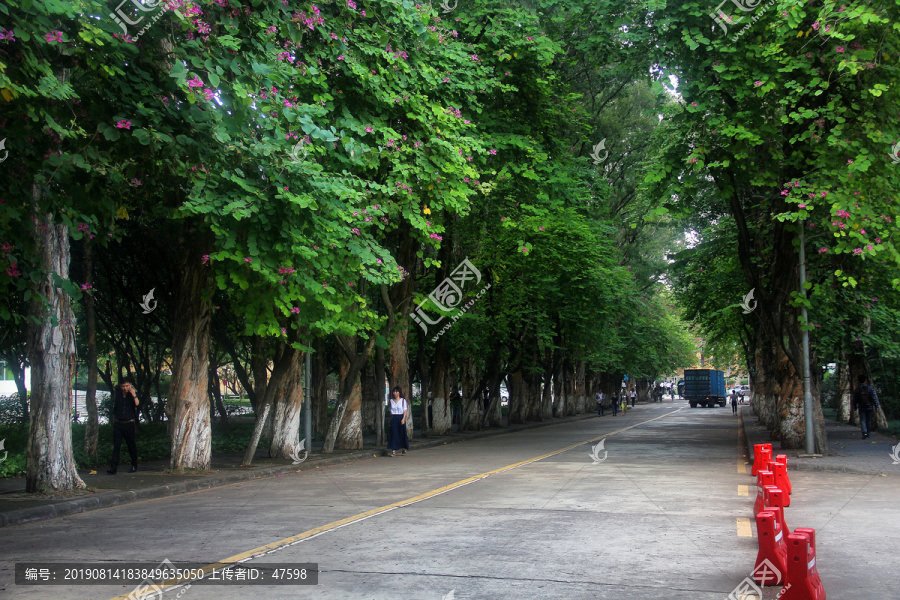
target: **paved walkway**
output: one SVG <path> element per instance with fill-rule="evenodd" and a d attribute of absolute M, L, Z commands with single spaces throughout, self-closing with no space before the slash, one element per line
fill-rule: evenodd
<path fill-rule="evenodd" d="M 798 458 L 803 450 L 780 450 L 780 443 L 772 441 L 767 430 L 759 424 L 751 406 L 743 405 L 742 410 L 745 432 L 749 447 L 749 456 L 753 457 L 752 450 L 753 444 L 772 442 L 774 449 L 779 454 L 787 454 L 789 469 L 829 471 L 865 474 L 880 474 L 900 476 L 900 464 L 895 464 L 892 458 L 893 447 L 900 443 L 896 437 L 875 433 L 865 440 L 861 439 L 861 433 L 858 427 L 826 419 L 826 429 L 830 455 L 817 458 Z"/>

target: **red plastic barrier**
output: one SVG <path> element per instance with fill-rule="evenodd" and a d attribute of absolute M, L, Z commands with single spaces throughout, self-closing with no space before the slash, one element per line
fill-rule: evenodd
<path fill-rule="evenodd" d="M 759 549 L 753 573 L 754 580 L 764 586 L 769 585 L 781 585 L 785 580 L 785 574 L 787 567 L 787 549 L 784 536 L 784 531 L 781 527 L 776 514 L 770 510 L 762 510 L 756 517 Z"/>
<path fill-rule="evenodd" d="M 754 462 L 751 468 L 751 474 L 755 476 L 761 469 L 760 467 L 767 463 L 762 463 L 762 450 L 767 449 L 771 452 L 772 448 L 770 443 L 764 444 L 754 444 Z"/>
<path fill-rule="evenodd" d="M 770 511 L 775 513 L 778 520 L 784 533 L 785 537 L 791 533 L 791 529 L 787 526 L 785 518 L 785 512 L 783 507 L 778 506 L 776 507 L 766 507 L 764 510 Z"/>
<path fill-rule="evenodd" d="M 757 475 L 757 497 L 754 506 L 754 515 L 758 514 L 765 507 L 765 496 L 764 487 L 767 485 L 774 485 L 774 474 L 769 471 L 762 470 Z"/>
<path fill-rule="evenodd" d="M 777 485 L 764 486 L 764 502 L 762 510 L 766 510 L 772 507 L 778 507 L 785 508 L 784 501 L 787 496 Z"/>
<path fill-rule="evenodd" d="M 815 545 L 815 533 L 813 529 L 805 528 L 798 528 L 787 537 L 787 567 L 784 587 L 781 593 L 781 600 L 826 600 L 826 595 L 817 571 Z"/>
<path fill-rule="evenodd" d="M 781 454 L 776 456 L 776 462 L 784 465 L 783 481 L 775 484 L 778 485 L 789 494 L 792 494 L 792 488 L 790 480 L 788 476 L 787 469 L 787 455 Z"/>

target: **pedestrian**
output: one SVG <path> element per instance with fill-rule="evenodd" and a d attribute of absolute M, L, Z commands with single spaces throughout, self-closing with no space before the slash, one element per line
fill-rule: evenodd
<path fill-rule="evenodd" d="M 858 410 L 862 439 L 868 438 L 875 425 L 875 411 L 879 406 L 879 402 L 874 387 L 866 384 L 866 376 L 861 373 L 858 377 L 858 386 L 854 391 L 851 398 L 851 414 L 854 408 Z"/>
<path fill-rule="evenodd" d="M 137 471 L 137 451 L 135 435 L 138 416 L 137 409 L 139 402 L 132 384 L 127 378 L 114 389 L 113 418 L 113 452 L 110 467 L 107 472 L 112 475 L 116 474 L 120 458 L 121 444 L 124 438 L 127 445 L 131 461 L 131 467 L 129 472 L 133 473 Z"/>
<path fill-rule="evenodd" d="M 631 395 L 631 406 L 633 407 L 635 406 L 636 398 L 636 392 L 633 388 L 630 393 Z"/>
<path fill-rule="evenodd" d="M 387 449 L 391 451 L 390 456 L 394 457 L 397 450 L 401 450 L 404 456 L 409 448 L 409 442 L 405 423 L 409 413 L 409 405 L 405 398 L 402 397 L 402 389 L 398 386 L 393 388 L 390 403 L 391 418 L 390 427 L 390 432 Z"/>
<path fill-rule="evenodd" d="M 604 416 L 604 408 L 603 404 L 604 400 L 604 395 L 602 391 L 596 394 L 597 405 L 598 411 L 598 416 Z"/>
<path fill-rule="evenodd" d="M 616 416 L 618 411 L 619 399 L 618 394 L 614 391 L 611 397 L 611 405 L 613 416 Z"/>
<path fill-rule="evenodd" d="M 731 401 L 731 405 L 733 410 L 733 414 L 737 414 L 737 399 L 738 397 L 736 391 L 732 390 Z"/>

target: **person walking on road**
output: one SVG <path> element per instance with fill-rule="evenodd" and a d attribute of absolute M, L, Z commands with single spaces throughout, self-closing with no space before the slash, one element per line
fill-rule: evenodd
<path fill-rule="evenodd" d="M 409 405 L 406 399 L 402 397 L 402 389 L 398 386 L 393 388 L 390 403 L 391 418 L 390 427 L 390 433 L 387 448 L 390 452 L 391 457 L 395 456 L 397 450 L 401 450 L 404 456 L 409 448 L 409 442 L 405 423 L 409 413 Z"/>
<path fill-rule="evenodd" d="M 604 393 L 601 391 L 596 394 L 598 413 L 600 417 L 604 416 L 604 408 L 603 404 L 604 400 Z"/>
<path fill-rule="evenodd" d="M 633 407 L 635 406 L 636 398 L 636 392 L 633 388 L 630 393 L 631 397 L 631 406 Z"/>
<path fill-rule="evenodd" d="M 732 391 L 731 398 L 731 405 L 733 410 L 733 414 L 737 414 L 737 395 L 736 391 Z"/>
<path fill-rule="evenodd" d="M 858 386 L 854 391 L 851 398 L 851 414 L 855 407 L 859 413 L 859 417 L 862 439 L 868 438 L 875 422 L 874 419 L 875 411 L 879 406 L 879 402 L 874 387 L 866 384 L 866 377 L 862 374 L 858 376 Z"/>
<path fill-rule="evenodd" d="M 611 397 L 611 405 L 613 416 L 616 416 L 618 411 L 619 398 L 617 393 L 614 391 Z"/>
<path fill-rule="evenodd" d="M 137 472 L 137 450 L 135 436 L 138 416 L 137 409 L 139 402 L 132 384 L 128 379 L 116 386 L 113 407 L 113 451 L 110 466 L 107 472 L 112 475 L 116 475 L 120 457 L 121 445 L 124 438 L 127 445 L 131 462 L 130 473 Z"/>

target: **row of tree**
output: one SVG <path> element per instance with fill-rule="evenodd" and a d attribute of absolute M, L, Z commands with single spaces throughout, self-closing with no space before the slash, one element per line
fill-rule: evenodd
<path fill-rule="evenodd" d="M 0 315 L 11 326 L 4 350 L 14 364 L 32 367 L 27 483 L 29 491 L 81 487 L 72 459 L 66 391 L 71 385 L 76 334 L 88 369 L 89 444 L 96 444 L 97 411 L 93 391 L 100 376 L 111 385 L 116 371 L 133 371 L 145 402 L 165 366 L 173 372 L 165 404 L 141 406 L 146 417 L 165 415 L 170 424 L 172 468 L 206 469 L 210 463 L 210 399 L 218 364 L 230 362 L 250 394 L 258 420 L 246 463 L 267 428 L 271 455 L 289 457 L 297 446 L 304 356 L 313 350 L 317 383 L 336 370 L 341 382 L 336 410 L 324 428 L 327 449 L 360 447 L 363 425 L 361 375 L 409 390 L 412 371 L 432 400 L 427 430 L 440 434 L 450 429 L 451 380 L 463 390 L 463 428 L 498 423 L 500 382 L 510 382 L 510 423 L 584 411 L 592 389 L 617 385 L 625 372 L 646 381 L 691 360 L 691 339 L 659 284 L 664 261 L 658 250 L 678 238 L 672 222 L 644 223 L 652 204 L 637 193 L 644 147 L 636 137 L 654 128 L 663 98 L 652 95 L 645 75 L 593 64 L 589 57 L 618 34 L 613 26 L 579 35 L 575 45 L 560 32 L 592 21 L 577 7 L 547 7 L 549 18 L 533 8 L 487 3 L 448 15 L 409 2 L 271 3 L 224 1 L 211 3 L 135 3 L 115 20 L 92 2 L 18 4 L 5 11 L 0 78 L 9 153 L 0 212 L 5 259 Z M 593 143 L 599 130 L 620 141 L 602 158 Z M 486 393 L 491 401 L 483 417 L 478 409 Z"/>

